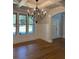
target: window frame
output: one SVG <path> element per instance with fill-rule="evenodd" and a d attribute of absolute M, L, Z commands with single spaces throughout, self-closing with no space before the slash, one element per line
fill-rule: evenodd
<path fill-rule="evenodd" d="M 17 13 L 13 13 L 13 16 L 16 15 L 15 26 L 15 34 L 13 31 L 13 35 L 16 35 L 17 33 Z M 13 22 L 13 26 L 14 28 L 14 24 Z M 14 22 L 14 19 L 13 20 Z"/>
<path fill-rule="evenodd" d="M 23 35 L 32 34 L 35 30 L 35 26 L 34 21 L 33 19 L 33 24 L 29 24 L 28 20 L 29 22 L 29 16 L 30 16 L 34 17 L 32 15 L 28 15 L 26 12 L 26 14 L 14 12 L 13 15 L 16 15 L 16 24 L 15 29 L 16 27 L 15 33 L 12 35 L 18 35 L 16 34 Z M 19 31 L 19 16 L 22 15 L 26 16 L 26 25 L 25 23 L 26 27 L 26 31 L 25 34 L 20 34 Z M 32 32 L 29 32 L 29 25 L 32 25 Z"/>
<path fill-rule="evenodd" d="M 28 24 L 28 31 L 29 33 L 33 33 L 35 31 L 34 28 L 35 28 L 34 19 L 33 20 L 33 24 L 29 24 L 29 21 Z M 29 32 L 29 25 L 32 25 L 32 32 Z M 34 16 L 30 15 L 28 16 L 32 16 L 32 17 Z"/>
<path fill-rule="evenodd" d="M 27 34 L 27 14 L 19 13 L 19 15 L 18 15 L 18 25 L 19 25 L 19 17 L 21 14 L 22 16 L 26 16 L 26 24 L 25 25 L 26 26 L 26 29 L 25 28 L 26 32 L 23 34 L 23 33 L 19 33 L 19 31 L 18 31 L 19 35 L 26 35 Z M 19 29 L 18 30 L 19 30 Z"/>

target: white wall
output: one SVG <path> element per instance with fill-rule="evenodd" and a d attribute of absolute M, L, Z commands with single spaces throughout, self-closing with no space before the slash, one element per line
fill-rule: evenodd
<path fill-rule="evenodd" d="M 51 42 L 49 38 L 49 33 L 50 35 L 49 30 L 49 24 L 38 24 L 37 27 L 37 32 L 36 30 L 37 34 L 36 37 L 39 38 L 40 38 L 48 42 Z"/>
<path fill-rule="evenodd" d="M 27 41 L 34 40 L 34 34 L 30 34 L 26 35 L 19 35 L 13 36 L 13 42 L 14 44 Z"/>
<path fill-rule="evenodd" d="M 64 12 L 64 7 L 62 6 L 58 6 L 60 7 L 57 7 L 53 9 L 49 9 L 49 11 L 47 17 L 46 16 L 47 23 L 46 26 L 45 24 L 46 28 L 42 30 L 46 30 L 47 34 L 45 34 L 43 33 L 46 37 L 46 39 L 42 39 L 49 42 L 53 42 L 52 37 L 53 39 L 52 30 L 53 32 L 52 28 L 55 28 L 50 26 L 52 26 L 52 22 L 51 17 L 59 13 Z M 41 33 L 41 34 L 42 34 L 42 33 Z"/>

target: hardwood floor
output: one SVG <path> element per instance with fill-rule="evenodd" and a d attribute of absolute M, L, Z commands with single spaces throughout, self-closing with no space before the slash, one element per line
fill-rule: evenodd
<path fill-rule="evenodd" d="M 51 44 L 44 41 L 40 39 L 36 40 L 33 41 L 27 42 L 16 44 L 14 45 L 13 52 L 13 59 L 65 59 L 65 51 L 64 44 L 62 48 L 62 46 L 60 41 L 64 42 L 62 41 L 64 40 L 58 39 L 59 40 L 54 40 L 54 43 L 51 43 Z M 61 43 L 63 44 L 65 43 Z"/>

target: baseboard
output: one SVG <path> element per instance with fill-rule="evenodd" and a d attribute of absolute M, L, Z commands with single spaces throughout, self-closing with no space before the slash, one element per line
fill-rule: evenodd
<path fill-rule="evenodd" d="M 53 38 L 56 39 L 66 39 L 63 37 L 59 37 L 57 38 Z"/>
<path fill-rule="evenodd" d="M 28 44 L 34 43 L 32 42 L 36 40 L 29 40 L 31 41 L 26 41 L 13 44 L 13 47 L 17 47 L 25 45 L 30 45 Z"/>
<path fill-rule="evenodd" d="M 27 41 L 14 44 L 13 45 L 14 48 L 17 47 L 25 45 L 33 44 L 38 40 L 42 40 L 40 41 L 45 42 L 49 44 L 53 41 L 52 40 L 50 41 L 51 40 L 39 39 L 34 39 L 36 40 Z"/>

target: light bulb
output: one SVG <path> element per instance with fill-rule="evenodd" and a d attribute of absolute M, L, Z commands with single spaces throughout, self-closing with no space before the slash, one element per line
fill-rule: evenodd
<path fill-rule="evenodd" d="M 39 16 L 39 13 L 38 14 Z"/>
<path fill-rule="evenodd" d="M 32 14 L 33 15 L 34 15 L 33 11 Z"/>
<path fill-rule="evenodd" d="M 36 10 L 34 7 L 34 12 Z"/>
<path fill-rule="evenodd" d="M 43 14 L 46 14 L 48 12 L 44 11 Z"/>
<path fill-rule="evenodd" d="M 28 8 L 27 12 L 29 13 L 30 12 Z"/>
<path fill-rule="evenodd" d="M 44 11 L 43 8 L 42 11 Z"/>

